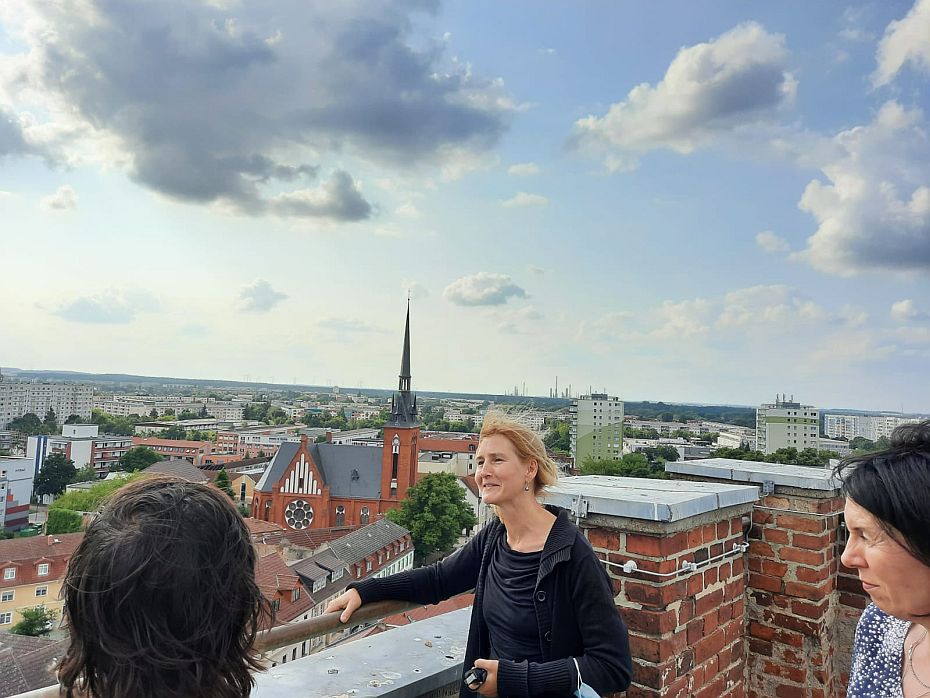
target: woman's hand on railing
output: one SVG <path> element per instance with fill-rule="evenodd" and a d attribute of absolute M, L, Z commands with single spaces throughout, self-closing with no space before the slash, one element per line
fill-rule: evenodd
<path fill-rule="evenodd" d="M 327 613 L 341 611 L 340 620 L 343 623 L 347 623 L 355 611 L 362 605 L 362 601 L 358 592 L 354 589 L 350 589 L 329 603 L 325 611 Z"/>

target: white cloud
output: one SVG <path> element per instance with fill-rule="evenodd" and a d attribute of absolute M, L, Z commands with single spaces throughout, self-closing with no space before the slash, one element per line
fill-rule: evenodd
<path fill-rule="evenodd" d="M 576 122 L 573 140 L 580 148 L 600 154 L 610 170 L 630 169 L 636 167 L 638 154 L 655 149 L 665 149 L 687 154 L 721 136 L 741 127 L 771 120 L 780 110 L 793 102 L 796 82 L 786 68 L 788 55 L 782 34 L 769 34 L 760 24 L 749 22 L 738 26 L 709 42 L 682 48 L 669 66 L 663 79 L 654 86 L 644 83 L 634 87 L 623 101 L 613 104 L 604 116 L 587 116 Z"/>
<path fill-rule="evenodd" d="M 473 275 L 460 278 L 448 285 L 442 293 L 445 299 L 457 305 L 466 306 L 487 306 L 502 305 L 512 298 L 523 298 L 527 296 L 526 290 L 514 284 L 509 275 L 489 272 L 479 272 Z"/>
<path fill-rule="evenodd" d="M 771 231 L 764 231 L 757 234 L 755 238 L 757 245 L 766 252 L 773 253 L 782 253 L 790 251 L 790 246 L 787 241 Z"/>
<path fill-rule="evenodd" d="M 549 203 L 549 199 L 544 196 L 532 193 L 523 192 L 521 191 L 510 199 L 501 202 L 501 205 L 506 208 L 540 206 L 544 206 Z"/>
<path fill-rule="evenodd" d="M 413 202 L 407 201 L 396 208 L 394 212 L 397 216 L 409 219 L 418 219 L 423 215 Z"/>
<path fill-rule="evenodd" d="M 74 189 L 69 185 L 63 185 L 53 194 L 45 197 L 41 200 L 40 205 L 47 210 L 56 211 L 63 211 L 74 210 L 78 204 L 78 196 Z"/>
<path fill-rule="evenodd" d="M 883 105 L 871 124 L 842 131 L 833 140 L 836 152 L 820 166 L 827 182 L 815 180 L 808 184 L 798 205 L 817 220 L 818 228 L 807 241 L 806 249 L 793 255 L 826 272 L 846 276 L 873 270 L 930 270 L 930 148 L 923 114 L 917 109 L 908 110 L 892 100 Z"/>
<path fill-rule="evenodd" d="M 527 306 L 522 308 L 509 310 L 500 314 L 500 319 L 497 327 L 500 331 L 508 334 L 523 335 L 531 334 L 537 329 L 538 321 L 542 319 L 542 315 L 534 306 Z"/>
<path fill-rule="evenodd" d="M 657 329 L 652 332 L 652 336 L 662 339 L 689 338 L 706 334 L 709 328 L 707 322 L 711 304 L 705 299 L 698 298 L 696 299 L 676 302 L 665 300 L 659 312 L 659 315 L 663 324 Z"/>
<path fill-rule="evenodd" d="M 889 83 L 906 64 L 930 73 L 930 17 L 930 0 L 917 0 L 907 15 L 902 19 L 892 21 L 886 29 L 876 53 L 877 67 L 872 76 L 872 82 L 875 88 Z"/>
<path fill-rule="evenodd" d="M 411 300 L 420 300 L 429 296 L 429 290 L 422 284 L 415 280 L 409 279 L 403 279 L 401 283 L 401 287 Z"/>
<path fill-rule="evenodd" d="M 905 299 L 892 304 L 890 312 L 891 317 L 895 320 L 903 323 L 930 319 L 930 313 L 922 310 L 917 305 L 912 299 Z"/>
<path fill-rule="evenodd" d="M 62 305 L 53 312 L 60 317 L 73 322 L 93 324 L 128 324 L 134 321 L 139 313 L 156 311 L 160 306 L 157 297 L 146 291 L 130 289 L 109 289 L 99 294 L 77 298 Z"/>
<path fill-rule="evenodd" d="M 540 170 L 539 166 L 531 161 L 526 163 L 519 163 L 510 166 L 507 171 L 510 176 L 533 176 L 539 174 Z"/>
<path fill-rule="evenodd" d="M 837 321 L 844 326 L 851 328 L 856 328 L 864 326 L 869 321 L 869 314 L 864 309 L 848 304 L 843 306 L 837 314 Z"/>
<path fill-rule="evenodd" d="M 826 319 L 827 315 L 822 306 L 785 285 L 759 285 L 727 292 L 724 298 L 723 307 L 717 322 L 718 327 L 727 328 L 758 326 L 774 329 L 802 322 L 818 322 Z"/>
<path fill-rule="evenodd" d="M 372 212 L 372 206 L 363 196 L 359 186 L 347 172 L 339 170 L 329 180 L 318 187 L 287 192 L 270 198 L 267 208 L 280 216 L 300 216 L 328 218 L 339 221 L 356 221 L 369 218 Z"/>
<path fill-rule="evenodd" d="M 245 312 L 263 313 L 268 312 L 288 297 L 287 294 L 277 291 L 271 287 L 270 283 L 262 279 L 258 279 L 252 284 L 241 290 L 239 297 L 239 309 Z"/>

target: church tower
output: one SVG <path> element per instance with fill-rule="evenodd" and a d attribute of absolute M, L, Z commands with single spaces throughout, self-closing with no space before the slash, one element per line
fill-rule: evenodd
<path fill-rule="evenodd" d="M 392 397 L 391 415 L 384 427 L 384 441 L 382 463 L 381 500 L 395 501 L 404 500 L 408 488 L 415 484 L 417 476 L 418 454 L 418 441 L 420 426 L 417 416 L 416 395 L 411 390 L 410 345 L 410 309 L 408 300 L 405 331 L 398 389 Z"/>

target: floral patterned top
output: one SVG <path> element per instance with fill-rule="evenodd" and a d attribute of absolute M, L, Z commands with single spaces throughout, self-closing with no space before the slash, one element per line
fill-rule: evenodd
<path fill-rule="evenodd" d="M 904 652 L 904 642 L 911 623 L 883 613 L 873 602 L 864 611 L 857 626 L 847 693 L 847 698 L 903 698 L 901 675 Z"/>

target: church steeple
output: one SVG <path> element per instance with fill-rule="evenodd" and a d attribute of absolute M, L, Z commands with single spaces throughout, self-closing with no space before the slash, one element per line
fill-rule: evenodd
<path fill-rule="evenodd" d="M 398 390 L 394 395 L 392 399 L 391 415 L 388 425 L 406 427 L 418 426 L 416 402 L 416 396 L 411 390 L 410 345 L 410 304 L 408 298 L 404 339 L 399 379 Z"/>

